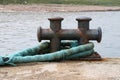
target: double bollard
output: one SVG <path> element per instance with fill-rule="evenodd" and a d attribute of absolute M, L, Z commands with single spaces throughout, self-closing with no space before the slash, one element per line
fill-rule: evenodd
<path fill-rule="evenodd" d="M 37 33 L 38 41 L 40 42 L 42 40 L 50 40 L 50 46 L 51 50 L 49 51 L 53 52 L 61 50 L 60 49 L 61 40 L 77 40 L 79 45 L 85 44 L 89 42 L 89 40 L 97 40 L 95 41 L 99 42 L 101 41 L 102 33 L 100 26 L 98 29 L 90 29 L 89 27 L 89 23 L 91 20 L 91 18 L 87 17 L 76 18 L 76 19 L 78 22 L 78 29 L 61 29 L 61 23 L 63 19 L 64 18 L 58 17 L 54 18 L 48 18 L 48 19 L 50 22 L 50 29 L 43 29 L 40 27 L 38 28 Z"/>

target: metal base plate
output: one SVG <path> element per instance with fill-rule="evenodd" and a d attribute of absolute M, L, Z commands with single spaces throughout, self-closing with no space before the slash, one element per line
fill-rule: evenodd
<path fill-rule="evenodd" d="M 98 61 L 102 60 L 101 56 L 96 52 L 95 52 L 91 55 L 86 57 L 74 59 L 75 60 L 88 61 Z"/>
<path fill-rule="evenodd" d="M 95 61 L 99 60 L 97 61 L 102 60 L 101 56 L 96 52 L 95 51 L 92 55 L 82 58 L 79 59 L 81 60 L 85 60 L 92 61 L 96 60 Z"/>

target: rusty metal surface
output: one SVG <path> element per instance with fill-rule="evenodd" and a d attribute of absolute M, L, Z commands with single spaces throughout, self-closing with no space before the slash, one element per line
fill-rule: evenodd
<path fill-rule="evenodd" d="M 88 43 L 90 39 L 91 40 L 97 40 L 95 41 L 100 42 L 102 37 L 102 33 L 101 28 L 95 29 L 90 29 L 89 27 L 89 23 L 91 20 L 91 18 L 87 17 L 76 18 L 76 19 L 78 22 L 78 29 L 61 29 L 61 23 L 63 19 L 64 18 L 58 17 L 54 18 L 50 18 L 48 19 L 50 22 L 50 29 L 43 29 L 40 27 L 38 28 L 37 33 L 38 41 L 40 42 L 42 40 L 50 40 L 50 44 L 51 52 L 54 52 L 60 50 L 60 46 L 61 40 L 77 40 L 81 46 L 81 44 L 83 44 Z"/>
<path fill-rule="evenodd" d="M 55 17 L 57 18 L 48 18 L 48 19 L 50 22 L 50 27 L 52 31 L 56 32 L 60 30 L 61 30 L 61 21 L 64 19 L 60 17 Z"/>
<path fill-rule="evenodd" d="M 84 57 L 77 58 L 75 59 L 70 59 L 72 60 L 76 60 L 89 61 L 101 61 L 102 59 L 100 55 L 96 52 L 92 53 L 94 54 Z"/>
<path fill-rule="evenodd" d="M 95 52 L 91 55 L 86 57 L 80 58 L 78 60 L 91 61 L 101 61 L 102 59 L 100 55 L 96 52 Z"/>
<path fill-rule="evenodd" d="M 85 31 L 85 30 L 89 30 L 89 23 L 92 19 L 88 17 L 82 17 L 80 18 L 76 18 L 76 19 L 78 22 L 78 29 Z"/>

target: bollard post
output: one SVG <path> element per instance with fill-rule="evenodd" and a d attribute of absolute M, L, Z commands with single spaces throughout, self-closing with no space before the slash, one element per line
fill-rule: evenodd
<path fill-rule="evenodd" d="M 50 44 L 51 52 L 59 51 L 60 49 L 60 43 L 61 41 L 59 37 L 57 35 L 57 31 L 58 33 L 61 29 L 61 21 L 64 19 L 60 17 L 56 18 L 51 18 L 47 19 L 50 21 L 50 27 L 51 29 L 54 33 L 54 37 L 50 40 Z"/>

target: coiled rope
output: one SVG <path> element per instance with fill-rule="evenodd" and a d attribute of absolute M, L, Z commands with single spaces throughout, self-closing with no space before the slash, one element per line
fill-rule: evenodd
<path fill-rule="evenodd" d="M 59 51 L 51 53 L 47 53 L 49 52 L 49 42 L 44 42 L 34 47 L 23 50 L 9 55 L 4 57 L 0 56 L 0 65 L 11 65 L 16 66 L 17 63 L 21 63 L 36 62 L 46 62 L 50 61 L 63 60 L 74 59 L 84 57 L 90 55 L 94 52 L 93 47 L 94 49 L 94 44 L 92 43 L 90 43 L 82 45 L 77 45 L 77 42 L 70 42 L 70 48 L 68 49 L 63 49 Z M 66 44 L 66 42 L 61 42 L 64 44 Z M 46 54 L 41 54 L 44 53 Z"/>

